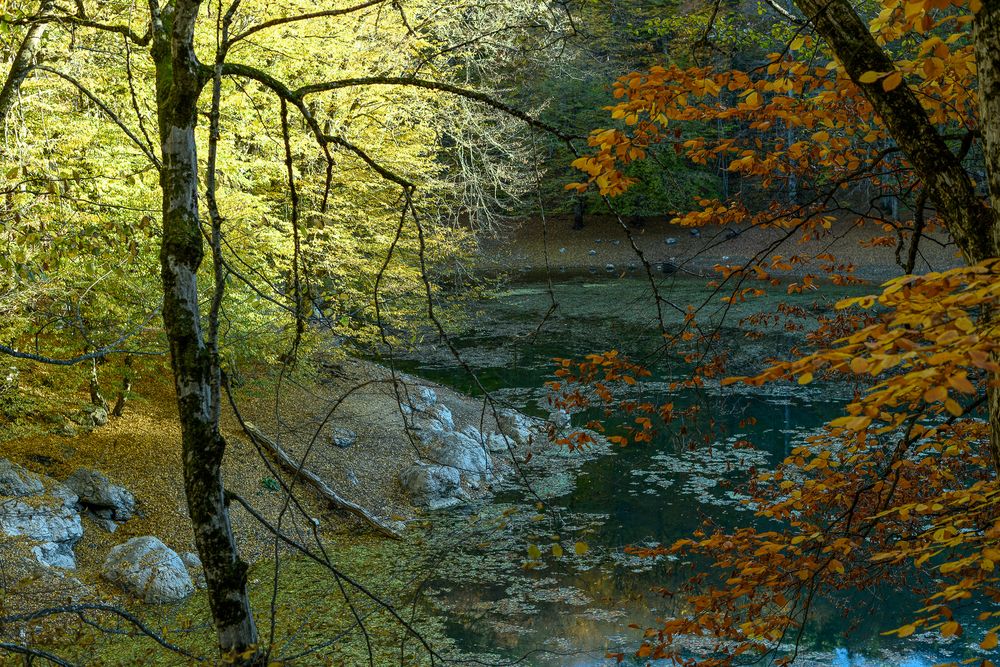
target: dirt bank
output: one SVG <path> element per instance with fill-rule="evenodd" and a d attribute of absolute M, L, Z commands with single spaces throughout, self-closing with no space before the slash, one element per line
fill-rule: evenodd
<path fill-rule="evenodd" d="M 900 274 L 902 270 L 896 262 L 896 247 L 863 245 L 867 240 L 889 234 L 871 224 L 862 225 L 850 220 L 836 221 L 823 237 L 803 243 L 797 236 L 783 241 L 784 230 L 737 227 L 711 227 L 695 230 L 670 224 L 664 217 L 630 220 L 627 232 L 617 218 L 610 216 L 588 216 L 583 230 L 574 230 L 572 216 L 526 220 L 515 224 L 503 235 L 484 244 L 480 265 L 483 270 L 544 274 L 547 265 L 553 276 L 576 273 L 600 273 L 619 274 L 639 271 L 641 262 L 632 246 L 632 240 L 655 269 L 673 266 L 698 275 L 709 273 L 716 264 L 747 264 L 757 255 L 770 259 L 773 255 L 813 257 L 825 253 L 834 255 L 839 263 L 852 264 L 859 278 L 880 282 Z M 951 267 L 960 262 L 955 246 L 939 233 L 922 240 L 915 271 L 923 272 Z M 823 273 L 818 262 L 809 267 L 799 266 L 788 275 L 800 275 L 807 272 Z"/>

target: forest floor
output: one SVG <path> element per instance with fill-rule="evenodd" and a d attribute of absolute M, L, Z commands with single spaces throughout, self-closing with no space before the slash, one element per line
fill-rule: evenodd
<path fill-rule="evenodd" d="M 842 264 L 852 264 L 856 275 L 866 280 L 881 282 L 901 274 L 894 246 L 867 246 L 862 243 L 875 237 L 895 235 L 871 224 L 862 225 L 847 219 L 835 222 L 822 237 L 802 243 L 795 239 L 781 243 L 785 231 L 777 229 L 712 227 L 698 229 L 699 236 L 694 236 L 691 229 L 670 224 L 666 218 L 642 218 L 639 225 L 631 218 L 627 233 L 617 218 L 609 215 L 586 216 L 583 230 L 574 230 L 572 216 L 553 216 L 544 221 L 540 219 L 525 220 L 505 230 L 502 235 L 486 244 L 479 266 L 486 271 L 510 271 L 542 277 L 548 267 L 553 278 L 562 274 L 639 272 L 641 263 L 629 240 L 629 232 L 651 266 L 671 264 L 696 275 L 708 275 L 716 264 L 745 264 L 763 250 L 762 257 L 769 259 L 775 255 L 813 257 L 829 252 Z M 936 232 L 922 241 L 915 271 L 920 272 L 950 268 L 960 263 L 956 247 Z M 808 269 L 798 268 L 787 275 L 794 276 L 807 272 L 822 273 L 816 263 Z"/>
<path fill-rule="evenodd" d="M 390 599 L 412 592 L 412 579 L 419 575 L 423 528 L 428 517 L 409 503 L 398 481 L 398 472 L 419 458 L 406 434 L 389 370 L 370 362 L 348 359 L 283 376 L 278 367 L 260 367 L 245 372 L 234 392 L 242 417 L 276 440 L 296 460 L 307 454 L 305 465 L 342 496 L 397 527 L 405 522 L 402 542 L 385 538 L 355 516 L 332 508 L 311 488 L 293 485 L 302 508 L 316 524 L 337 567 Z M 41 589 L 34 585 L 5 591 L 7 609 L 60 604 L 67 599 L 108 601 L 141 611 L 144 607 L 99 577 L 100 567 L 110 548 L 136 536 L 155 535 L 178 553 L 196 550 L 184 496 L 180 434 L 167 360 L 158 358 L 136 364 L 132 397 L 122 415 L 103 426 L 65 436 L 64 419 L 88 400 L 84 369 L 22 365 L 21 382 L 28 407 L 12 422 L 0 413 L 0 455 L 33 471 L 64 481 L 78 467 L 98 469 L 137 497 L 137 515 L 109 534 L 85 516 L 83 538 L 75 547 L 78 568 L 61 586 Z M 302 543 L 317 549 L 312 522 L 293 509 L 286 511 L 285 496 L 274 480 L 278 473 L 286 482 L 291 476 L 254 448 L 228 405 L 222 419 L 228 446 L 222 472 L 227 490 L 247 500 L 265 518 Z M 278 634 L 286 633 L 292 646 L 340 633 L 349 614 L 342 597 L 330 594 L 335 585 L 329 573 L 301 558 L 282 558 Z M 251 563 L 250 593 L 261 613 L 259 624 L 266 627 L 276 550 L 274 536 L 234 503 L 231 522 L 242 557 Z M 77 647 L 56 625 L 50 642 L 69 658 L 77 648 L 102 655 L 97 664 L 177 664 L 173 658 L 145 642 L 112 636 L 92 637 Z M 180 603 L 148 610 L 173 629 L 171 639 L 197 652 L 211 652 L 213 643 L 203 591 Z M 407 375 L 406 386 L 429 385 L 452 411 L 456 428 L 471 424 L 491 431 L 496 426 L 480 401 Z M 385 634 L 384 646 L 399 653 L 399 628 L 389 619 L 373 619 L 371 629 Z M 353 665 L 366 650 L 361 637 L 351 637 L 335 649 Z M 357 441 L 348 448 L 336 447 L 328 438 L 334 427 L 355 431 Z M 436 616 L 423 619 L 431 635 L 443 636 Z M 303 609 L 308 609 L 309 633 L 302 630 Z M 378 607 L 363 599 L 354 603 L 363 610 Z M 102 368 L 106 383 L 112 382 L 112 368 Z M 292 555 L 290 548 L 281 546 L 283 556 Z"/>
<path fill-rule="evenodd" d="M 247 370 L 234 394 L 243 419 L 277 440 L 288 453 L 326 481 L 338 494 L 383 518 L 410 521 L 419 513 L 409 503 L 397 479 L 398 471 L 418 459 L 418 452 L 407 437 L 388 369 L 366 361 L 347 359 L 315 371 L 282 375 L 278 366 Z M 165 359 L 145 364 L 133 383 L 133 395 L 121 418 L 112 417 L 106 425 L 69 436 L 54 433 L 52 413 L 45 411 L 19 416 L 17 425 L 0 423 L 0 446 L 3 456 L 33 471 L 63 480 L 79 467 L 95 468 L 134 493 L 140 512 L 111 535 L 88 522 L 76 555 L 83 565 L 98 564 L 109 547 L 138 535 L 156 535 L 178 552 L 195 550 L 183 492 L 180 435 L 175 400 Z M 289 471 L 278 468 L 269 455 L 270 469 L 244 432 L 228 404 L 223 411 L 223 431 L 228 443 L 223 473 L 227 489 L 250 501 L 269 521 L 275 521 L 283 508 L 283 495 L 275 484 L 275 469 L 286 479 Z M 408 377 L 406 386 L 425 385 L 435 388 L 440 401 L 451 409 L 457 429 L 470 424 L 492 431 L 496 427 L 483 402 L 423 380 Z M 270 554 L 274 541 L 250 516 L 234 511 L 234 531 L 245 557 L 252 561 Z M 327 528 L 352 532 L 369 530 L 359 519 L 339 511 L 327 511 L 324 502 L 309 489 L 300 494 L 305 508 Z M 37 404 L 48 404 L 41 375 L 75 372 L 35 366 L 22 372 L 22 384 L 31 384 Z M 331 443 L 333 428 L 347 428 L 358 435 L 355 443 L 343 449 Z M 82 371 L 76 395 L 81 405 L 87 401 Z M 67 413 L 73 410 L 63 389 L 59 409 Z M 292 531 L 312 527 L 290 524 Z"/>

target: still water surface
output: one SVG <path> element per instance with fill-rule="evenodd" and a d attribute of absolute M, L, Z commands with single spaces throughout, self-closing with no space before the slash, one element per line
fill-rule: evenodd
<path fill-rule="evenodd" d="M 582 666 L 615 664 L 604 654 L 621 650 L 630 655 L 642 636 L 628 624 L 655 625 L 656 616 L 683 611 L 682 601 L 652 593 L 653 586 L 670 587 L 693 571 L 690 563 L 642 560 L 623 553 L 627 545 L 663 543 L 689 534 L 707 518 L 730 526 L 753 518 L 741 502 L 740 484 L 752 471 L 770 468 L 837 411 L 854 390 L 848 386 L 772 386 L 760 389 L 706 387 L 703 391 L 668 393 L 665 385 L 653 383 L 648 399 L 673 401 L 678 408 L 699 401 L 702 415 L 686 424 L 687 435 L 665 434 L 652 444 L 583 453 L 560 452 L 526 467 L 527 483 L 515 482 L 488 503 L 449 513 L 432 529 L 443 548 L 429 591 L 437 607 L 448 613 L 450 634 L 465 652 L 495 661 L 534 665 Z M 473 367 L 483 385 L 501 400 L 539 417 L 548 414 L 543 383 L 552 376 L 552 359 L 615 348 L 648 362 L 661 384 L 684 373 L 683 365 L 658 356 L 657 316 L 648 282 L 628 278 L 604 281 L 580 278 L 552 285 L 528 282 L 514 285 L 472 314 L 466 330 L 455 339 L 464 361 Z M 899 626 L 919 601 L 894 591 L 870 591 L 818 606 L 805 633 L 797 665 L 928 665 L 976 656 L 975 642 L 959 639 L 943 643 L 936 637 L 912 637 L 901 643 L 878 633 Z M 403 365 L 413 372 L 475 395 L 482 392 L 444 347 L 428 346 Z M 688 279 L 661 286 L 675 303 L 700 302 L 709 293 L 703 282 Z M 794 341 L 778 334 L 763 342 L 737 344 L 750 357 L 786 352 Z M 847 292 L 793 296 L 791 301 L 809 310 L 821 310 Z M 741 306 L 725 314 L 731 324 L 755 309 L 773 309 L 778 298 Z M 526 569 L 527 550 L 532 543 L 542 550 L 542 566 Z M 675 324 L 681 315 L 665 307 L 664 319 Z M 575 542 L 585 542 L 590 549 L 582 556 L 574 553 Z M 737 440 L 750 440 L 753 449 L 731 447 Z M 550 549 L 557 542 L 566 554 L 557 559 Z M 701 442 L 704 433 L 712 434 L 708 448 Z M 554 301 L 558 307 L 540 324 Z M 717 321 L 723 311 L 711 302 Z"/>

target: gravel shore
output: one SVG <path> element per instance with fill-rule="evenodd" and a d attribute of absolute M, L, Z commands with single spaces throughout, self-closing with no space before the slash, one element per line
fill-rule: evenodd
<path fill-rule="evenodd" d="M 869 281 L 880 282 L 901 274 L 902 269 L 896 262 L 896 247 L 863 245 L 867 240 L 890 234 L 875 225 L 846 220 L 835 222 L 823 237 L 804 242 L 796 235 L 784 241 L 785 230 L 718 226 L 694 230 L 670 224 L 667 219 L 645 218 L 624 228 L 617 218 L 610 216 L 588 216 L 583 230 L 574 230 L 572 217 L 524 220 L 513 225 L 502 236 L 485 242 L 479 265 L 480 270 L 543 275 L 548 271 L 554 277 L 564 274 L 596 273 L 621 274 L 641 271 L 641 260 L 632 242 L 656 271 L 675 270 L 709 276 L 716 265 L 743 265 L 758 257 L 769 259 L 776 255 L 812 258 L 827 253 L 835 256 L 838 264 L 851 265 L 856 276 Z M 961 263 L 956 247 L 942 234 L 934 234 L 922 241 L 915 270 L 919 273 L 950 268 Z M 784 275 L 794 277 L 807 273 L 824 274 L 820 265 L 830 262 L 815 260 L 798 265 Z"/>

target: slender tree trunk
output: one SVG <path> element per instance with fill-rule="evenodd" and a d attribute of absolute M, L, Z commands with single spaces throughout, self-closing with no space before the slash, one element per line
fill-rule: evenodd
<path fill-rule="evenodd" d="M 969 265 L 1000 255 L 1000 115 L 1000 0 L 984 0 L 975 20 L 975 47 L 979 80 L 980 122 L 992 202 L 992 207 L 978 194 L 968 173 L 931 122 L 913 91 L 905 84 L 886 92 L 879 81 L 868 84 L 860 83 L 860 77 L 867 71 L 886 72 L 896 70 L 895 64 L 878 43 L 848 0 L 796 0 L 796 4 L 809 19 L 843 65 L 848 74 L 872 105 L 926 188 L 927 195 Z M 997 374 L 990 374 L 987 388 L 991 437 L 989 445 L 994 467 L 1000 475 L 1000 391 Z M 993 313 L 985 312 L 983 318 L 990 319 Z"/>
<path fill-rule="evenodd" d="M 91 369 L 89 379 L 89 392 L 92 405 L 108 410 L 108 404 L 106 400 L 100 392 L 100 387 L 97 366 L 98 360 L 95 358 L 91 360 Z"/>
<path fill-rule="evenodd" d="M 259 662 L 258 637 L 246 589 L 246 564 L 240 559 L 233 536 L 221 474 L 221 466 L 226 444 L 219 430 L 219 401 L 212 389 L 217 382 L 219 369 L 204 338 L 199 308 L 197 271 L 204 255 L 198 208 L 198 166 L 195 136 L 198 98 L 203 86 L 202 70 L 194 51 L 194 32 L 200 0 L 174 0 L 159 16 L 153 15 L 154 34 L 153 57 L 157 72 L 157 104 L 162 156 L 161 172 L 163 232 L 160 258 L 164 291 L 163 317 L 170 350 L 181 424 L 185 489 L 197 547 L 205 570 L 210 604 L 224 661 L 244 665 Z"/>
<path fill-rule="evenodd" d="M 4 124 L 8 115 L 15 103 L 22 83 L 36 64 L 36 59 L 41 48 L 42 39 L 48 23 L 40 22 L 30 26 L 19 48 L 0 92 L 0 127 Z M 43 0 L 39 10 L 40 15 L 47 13 L 51 7 L 51 0 Z"/>
<path fill-rule="evenodd" d="M 124 366 L 121 385 L 111 416 L 117 417 L 121 417 L 130 394 L 132 383 L 132 356 L 126 355 L 124 362 Z"/>
<path fill-rule="evenodd" d="M 986 0 L 976 16 L 974 26 L 975 51 L 979 83 L 980 123 L 992 211 L 1000 212 L 1000 0 Z M 992 452 L 996 466 L 1000 469 L 1000 377 L 994 375 L 988 389 L 988 408 L 990 417 Z M 1000 255 L 1000 224 L 994 224 L 992 230 L 993 255 Z M 996 320 L 1000 315 L 995 307 L 987 316 Z M 1000 355 L 994 355 L 993 361 L 1000 363 Z"/>

